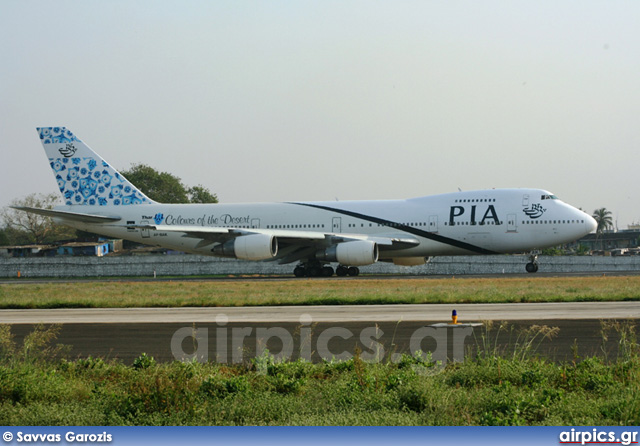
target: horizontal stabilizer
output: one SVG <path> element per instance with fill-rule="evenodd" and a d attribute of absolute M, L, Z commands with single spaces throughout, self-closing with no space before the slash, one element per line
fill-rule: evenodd
<path fill-rule="evenodd" d="M 122 217 L 110 216 L 106 216 L 82 213 L 47 209 L 34 208 L 28 207 L 12 206 L 12 208 L 49 217 L 57 218 L 79 222 L 90 223 L 106 223 L 120 221 Z"/>

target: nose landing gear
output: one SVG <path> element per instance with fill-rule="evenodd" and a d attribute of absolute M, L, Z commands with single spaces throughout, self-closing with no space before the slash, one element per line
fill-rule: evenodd
<path fill-rule="evenodd" d="M 534 273 L 538 271 L 538 261 L 537 263 L 538 254 L 536 253 L 532 253 L 529 257 L 529 263 L 526 264 L 525 268 L 528 273 Z"/>

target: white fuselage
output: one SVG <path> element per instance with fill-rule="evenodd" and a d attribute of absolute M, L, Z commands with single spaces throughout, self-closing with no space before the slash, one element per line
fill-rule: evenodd
<path fill-rule="evenodd" d="M 443 255 L 512 253 L 529 251 L 571 242 L 595 230 L 595 222 L 589 215 L 561 201 L 546 191 L 538 189 L 492 189 L 453 193 L 402 200 L 237 204 L 149 204 L 118 206 L 82 206 L 82 212 L 89 214 L 121 217 L 117 223 L 83 223 L 64 220 L 65 224 L 87 231 L 105 235 L 197 254 L 214 255 L 211 247 L 179 233 L 144 229 L 144 225 L 152 225 L 257 229 L 277 236 L 294 230 L 339 235 L 355 235 L 389 237 L 409 236 L 420 242 L 411 248 L 381 251 L 380 260 L 408 257 Z M 77 206 L 60 206 L 56 210 L 75 211 Z"/>

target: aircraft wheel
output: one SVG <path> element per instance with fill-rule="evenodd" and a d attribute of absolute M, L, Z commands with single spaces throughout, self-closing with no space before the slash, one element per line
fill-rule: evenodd
<path fill-rule="evenodd" d="M 308 267 L 307 273 L 309 277 L 318 277 L 322 276 L 322 268 L 319 266 L 313 266 L 309 268 Z"/>
<path fill-rule="evenodd" d="M 348 275 L 351 276 L 358 276 L 359 274 L 359 268 L 355 267 L 349 267 L 348 270 Z"/>
<path fill-rule="evenodd" d="M 322 276 L 325 277 L 329 277 L 333 276 L 334 272 L 333 268 L 330 266 L 324 266 L 322 269 Z"/>
<path fill-rule="evenodd" d="M 295 267 L 294 272 L 295 277 L 296 277 L 300 278 L 305 276 L 306 274 L 306 270 L 302 265 L 301 267 L 300 265 Z"/>
<path fill-rule="evenodd" d="M 536 263 L 531 262 L 526 264 L 525 268 L 528 273 L 534 273 L 538 271 L 538 264 Z"/>
<path fill-rule="evenodd" d="M 340 265 L 339 265 L 336 270 L 336 272 L 337 276 L 342 277 L 346 276 L 348 273 L 348 269 L 346 266 Z"/>

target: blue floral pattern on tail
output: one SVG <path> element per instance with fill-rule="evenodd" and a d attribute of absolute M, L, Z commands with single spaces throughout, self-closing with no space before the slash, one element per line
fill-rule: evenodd
<path fill-rule="evenodd" d="M 74 141 L 79 141 L 73 134 L 73 133 L 64 127 L 48 127 L 44 128 L 39 128 L 40 138 L 44 144 L 59 143 L 70 143 Z"/>
<path fill-rule="evenodd" d="M 39 128 L 40 138 L 43 144 L 64 144 L 58 151 L 62 157 L 49 158 L 50 164 L 55 176 L 59 188 L 67 205 L 128 205 L 150 203 L 149 199 L 123 177 L 105 161 L 98 157 L 74 157 L 77 150 L 77 145 L 84 144 L 72 132 L 63 127 Z"/>

